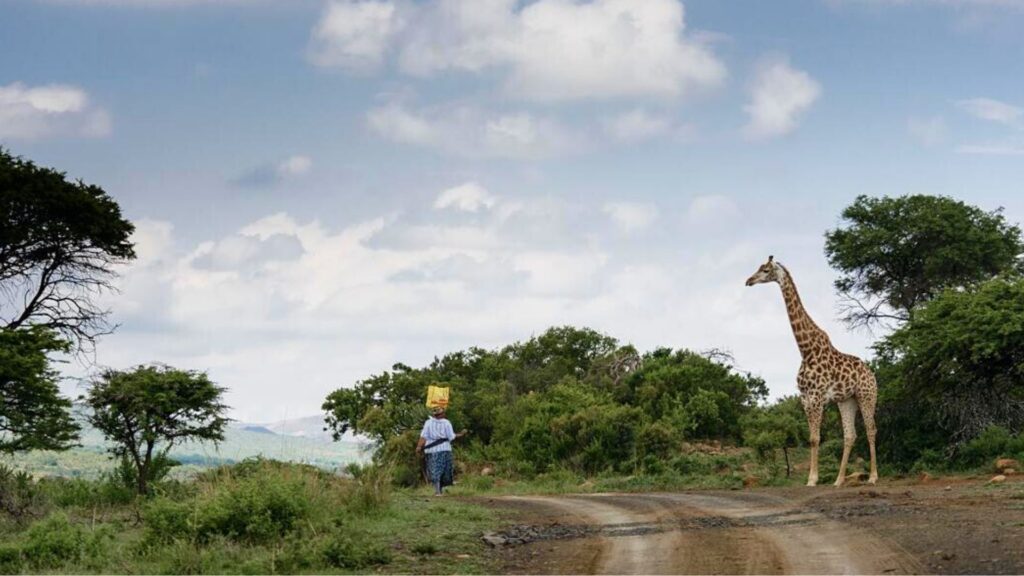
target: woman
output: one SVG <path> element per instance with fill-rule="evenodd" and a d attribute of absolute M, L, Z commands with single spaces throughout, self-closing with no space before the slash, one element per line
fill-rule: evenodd
<path fill-rule="evenodd" d="M 443 495 L 443 488 L 453 484 L 453 472 L 452 441 L 464 435 L 465 431 L 456 434 L 449 420 L 445 418 L 444 408 L 434 406 L 431 410 L 432 417 L 426 421 L 421 432 L 416 448 L 417 455 L 424 453 L 426 457 L 426 462 L 429 478 L 435 489 L 435 496 Z"/>

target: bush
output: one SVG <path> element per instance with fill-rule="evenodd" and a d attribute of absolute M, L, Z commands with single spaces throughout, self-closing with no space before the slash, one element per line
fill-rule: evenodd
<path fill-rule="evenodd" d="M 126 486 L 116 479 L 112 473 L 96 481 L 91 481 L 79 478 L 46 478 L 39 482 L 40 488 L 57 507 L 75 506 L 88 508 L 126 505 L 134 501 L 136 495 L 133 487 Z"/>
<path fill-rule="evenodd" d="M 41 515 L 48 503 L 43 493 L 28 473 L 14 470 L 5 466 L 0 465 L 0 511 L 19 521 L 31 516 Z"/>
<path fill-rule="evenodd" d="M 967 443 L 960 452 L 958 460 L 961 464 L 970 467 L 975 467 L 989 465 L 994 460 L 1001 457 L 1013 457 L 1020 458 L 1024 457 L 1024 432 L 1014 435 L 1004 427 L 993 426 L 988 428 L 977 437 Z"/>
<path fill-rule="evenodd" d="M 327 539 L 321 550 L 321 555 L 324 562 L 330 566 L 338 568 L 356 570 L 375 565 L 386 564 L 391 561 L 391 556 L 386 547 L 362 538 L 358 538 L 339 529 Z"/>
<path fill-rule="evenodd" d="M 144 541 L 151 543 L 165 543 L 177 540 L 191 540 L 195 535 L 194 524 L 192 520 L 193 512 L 193 506 L 187 503 L 177 502 L 164 498 L 157 498 L 150 502 L 144 507 L 142 515 L 144 524 Z"/>
<path fill-rule="evenodd" d="M 302 483 L 274 476 L 268 477 L 251 477 L 225 482 L 225 486 L 200 506 L 197 512 L 196 529 L 197 536 L 202 539 L 214 535 L 221 535 L 233 540 L 252 542 L 265 542 L 288 534 L 298 522 L 310 515 L 311 501 L 304 492 Z"/>
<path fill-rule="evenodd" d="M 364 467 L 361 471 L 355 488 L 349 496 L 347 505 L 348 509 L 356 513 L 372 513 L 386 508 L 390 501 L 392 478 L 392 468 L 386 464 L 378 464 Z"/>
<path fill-rule="evenodd" d="M 9 544 L 0 545 L 0 574 L 20 574 L 24 572 L 24 563 L 20 547 Z"/>
<path fill-rule="evenodd" d="M 25 561 L 36 569 L 56 568 L 71 563 L 86 562 L 90 565 L 102 565 L 102 560 L 106 557 L 109 543 L 114 535 L 108 530 L 88 531 L 70 521 L 64 513 L 56 513 L 43 520 L 34 524 L 26 531 L 21 550 Z"/>

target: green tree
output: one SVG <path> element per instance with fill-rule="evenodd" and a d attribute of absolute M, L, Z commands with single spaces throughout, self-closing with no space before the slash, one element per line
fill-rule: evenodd
<path fill-rule="evenodd" d="M 920 414 L 922 406 L 935 419 L 951 449 L 975 437 L 991 426 L 1001 426 L 1018 431 L 1024 424 L 1024 279 L 1012 277 L 993 279 L 969 290 L 946 290 L 916 312 L 911 320 L 877 346 L 881 362 L 896 369 L 890 379 L 899 396 L 913 398 Z"/>
<path fill-rule="evenodd" d="M 116 267 L 135 258 L 130 236 L 135 227 L 121 215 L 119 205 L 99 187 L 78 181 L 69 181 L 64 174 L 17 157 L 0 148 L 0 327 L 10 329 L 39 325 L 53 329 L 80 349 L 93 346 L 96 337 L 109 332 L 108 313 L 96 301 L 96 296 L 111 289 Z"/>
<path fill-rule="evenodd" d="M 87 420 L 113 443 L 111 451 L 115 456 L 126 459 L 134 466 L 137 491 L 142 495 L 148 492 L 148 484 L 167 463 L 167 453 L 175 444 L 191 441 L 221 441 L 229 419 L 224 416 L 227 406 L 221 401 L 225 389 L 212 383 L 205 373 L 181 370 L 165 366 L 141 366 L 129 371 L 107 370 L 93 383 L 86 396 L 86 401 L 92 411 Z"/>
<path fill-rule="evenodd" d="M 776 452 L 781 449 L 784 455 L 786 467 L 786 478 L 790 477 L 792 468 L 788 450 L 807 444 L 808 432 L 799 398 L 794 396 L 781 399 L 771 406 L 756 409 L 744 416 L 742 424 L 744 444 L 754 449 L 760 459 L 771 467 L 774 475 L 776 466 Z"/>
<path fill-rule="evenodd" d="M 35 449 L 62 450 L 75 444 L 79 428 L 70 415 L 71 402 L 60 395 L 56 382 L 57 374 L 51 369 L 48 354 L 67 351 L 68 345 L 51 331 L 41 327 L 17 330 L 0 329 L 0 453 L 10 453 Z"/>
<path fill-rule="evenodd" d="M 1020 228 L 1007 223 L 999 210 L 988 212 L 949 197 L 920 195 L 909 195 L 896 198 L 860 196 L 841 213 L 845 226 L 827 232 L 825 251 L 830 264 L 841 273 L 834 286 L 846 297 L 845 320 L 855 326 L 871 326 L 879 323 L 892 325 L 906 322 L 917 307 L 949 288 L 964 288 L 1019 266 L 1018 256 L 1024 251 Z"/>

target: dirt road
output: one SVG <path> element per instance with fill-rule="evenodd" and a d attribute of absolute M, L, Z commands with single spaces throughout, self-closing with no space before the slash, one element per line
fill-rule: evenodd
<path fill-rule="evenodd" d="M 516 510 L 520 520 L 528 519 L 529 524 L 517 524 L 502 534 L 514 545 L 504 547 L 510 573 L 654 574 L 717 573 L 809 574 L 1002 573 L 1019 572 L 1023 561 L 1018 545 L 1024 532 L 1024 511 L 959 487 L 960 497 L 942 488 L 918 488 L 919 495 L 900 487 L 888 490 L 772 490 L 752 491 L 509 497 L 496 500 L 496 505 Z M 1006 515 L 1006 521 L 994 522 L 996 512 Z"/>

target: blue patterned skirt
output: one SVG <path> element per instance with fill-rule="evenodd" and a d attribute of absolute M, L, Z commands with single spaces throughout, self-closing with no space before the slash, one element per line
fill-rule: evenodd
<path fill-rule="evenodd" d="M 431 483 L 435 485 L 439 489 L 453 484 L 453 457 L 451 451 L 442 451 L 429 454 L 426 454 L 426 460 L 427 470 Z"/>

